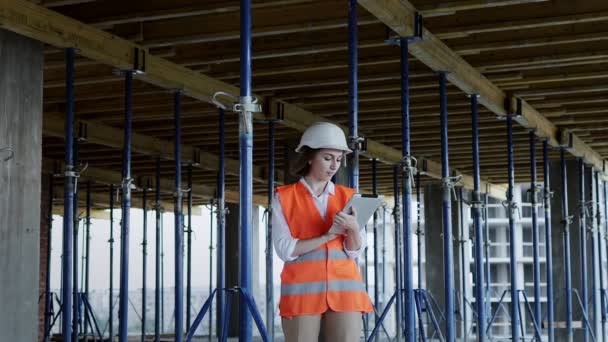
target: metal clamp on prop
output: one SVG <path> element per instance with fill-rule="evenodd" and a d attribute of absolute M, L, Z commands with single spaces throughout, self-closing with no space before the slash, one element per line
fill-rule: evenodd
<path fill-rule="evenodd" d="M 354 136 L 349 136 L 348 139 L 348 144 L 350 149 L 354 151 L 365 152 L 367 151 L 367 139 L 366 137 Z"/>
<path fill-rule="evenodd" d="M 414 177 L 417 173 L 417 168 L 418 162 L 416 158 L 410 155 L 405 155 L 400 162 L 400 167 L 401 165 L 402 170 L 408 178 L 409 183 L 410 187 L 414 187 Z"/>
<path fill-rule="evenodd" d="M 216 92 L 213 96 L 212 101 L 217 107 L 226 110 L 228 110 L 239 113 L 246 113 L 244 112 L 253 113 L 262 112 L 262 108 L 258 101 L 256 97 L 252 96 L 246 96 L 238 97 L 225 92 Z M 232 106 L 230 107 L 222 103 L 219 99 L 220 97 L 224 97 L 228 98 L 232 100 Z"/>
<path fill-rule="evenodd" d="M 178 189 L 172 193 L 172 196 L 177 199 L 178 195 L 182 195 L 190 192 L 191 190 L 191 188 L 187 189 Z"/>
<path fill-rule="evenodd" d="M 535 206 L 540 206 L 543 198 L 539 198 L 539 194 L 543 191 L 543 186 L 540 184 L 534 184 L 527 190 L 528 198 L 530 202 L 530 203 L 534 203 Z"/>
<path fill-rule="evenodd" d="M 565 217 L 564 216 L 560 222 L 565 225 L 564 229 L 568 229 L 571 224 L 573 223 L 573 220 L 574 216 L 572 215 L 568 215 L 570 216 Z"/>
<path fill-rule="evenodd" d="M 444 190 L 448 188 L 454 197 L 452 198 L 457 198 L 456 192 L 455 189 L 456 184 L 460 182 L 462 179 L 462 175 L 454 175 L 456 176 L 451 176 L 442 178 L 442 187 Z"/>
<path fill-rule="evenodd" d="M 515 201 L 510 201 L 506 200 L 502 202 L 503 207 L 506 209 L 509 215 L 514 211 L 516 211 L 518 212 L 518 216 L 521 220 L 521 213 L 520 209 Z"/>
<path fill-rule="evenodd" d="M 472 199 L 470 203 L 469 204 L 472 209 L 477 209 L 481 210 L 481 209 L 485 208 L 484 202 L 481 199 L 481 192 L 479 191 L 476 191 L 472 192 Z"/>

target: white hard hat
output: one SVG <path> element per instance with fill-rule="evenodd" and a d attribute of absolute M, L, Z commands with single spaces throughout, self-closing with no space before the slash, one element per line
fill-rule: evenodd
<path fill-rule="evenodd" d="M 344 133 L 340 127 L 332 123 L 326 122 L 318 122 L 313 124 L 304 131 L 299 144 L 295 151 L 300 152 L 303 146 L 307 146 L 313 149 L 319 149 L 324 148 L 341 150 L 347 153 L 351 153 L 353 151 L 348 147 Z"/>

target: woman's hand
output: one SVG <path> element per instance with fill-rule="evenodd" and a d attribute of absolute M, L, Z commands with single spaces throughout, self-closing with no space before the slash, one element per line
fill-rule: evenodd
<path fill-rule="evenodd" d="M 351 214 L 343 212 L 339 212 L 335 215 L 334 220 L 334 224 L 341 228 L 345 229 L 347 234 L 355 232 L 359 232 L 360 228 L 357 219 L 357 214 L 355 209 L 351 207 Z"/>

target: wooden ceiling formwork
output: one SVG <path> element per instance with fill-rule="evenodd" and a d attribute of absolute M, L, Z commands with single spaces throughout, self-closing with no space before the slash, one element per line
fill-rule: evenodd
<path fill-rule="evenodd" d="M 537 136 L 551 140 L 551 159 L 558 158 L 555 148 L 564 143 L 573 155 L 584 157 L 587 163 L 603 171 L 608 151 L 608 87 L 604 86 L 608 73 L 607 31 L 608 3 L 601 0 L 499 0 L 490 2 L 473 0 L 413 0 L 359 0 L 359 108 L 360 132 L 371 141 L 366 157 L 379 157 L 379 191 L 392 194 L 392 165 L 401 158 L 399 48 L 385 43 L 393 35 L 411 36 L 415 12 L 423 15 L 425 31 L 422 42 L 411 44 L 411 100 L 412 154 L 428 166 L 425 182 L 438 178 L 440 164 L 438 70 L 449 71 L 448 95 L 450 166 L 468 176 L 472 174 L 470 113 L 468 93 L 480 93 L 480 144 L 481 174 L 494 196 L 503 197 L 506 178 L 506 124 L 496 117 L 506 114 L 503 101 L 519 97 L 525 101 L 524 118 L 514 129 L 516 181 L 529 181 L 529 129 L 536 129 Z M 123 80 L 114 70 L 129 68 L 135 45 L 147 50 L 147 72 L 134 82 L 134 174 L 139 177 L 153 177 L 157 155 L 162 157 L 162 175 L 165 180 L 172 179 L 172 158 L 173 114 L 171 89 L 184 89 L 182 116 L 184 161 L 196 154 L 203 157 L 193 172 L 194 182 L 207 190 L 194 193 L 197 203 L 206 203 L 213 194 L 218 150 L 218 114 L 209 100 L 216 90 L 238 94 L 239 70 L 239 1 L 156 0 L 144 1 L 87 0 L 47 1 L 5 0 L 0 6 L 0 26 L 47 43 L 44 74 L 44 160 L 49 164 L 63 159 L 62 121 L 65 108 L 65 66 L 63 48 L 73 46 L 80 50 L 76 63 L 75 106 L 77 121 L 87 123 L 90 139 L 82 145 L 80 159 L 94 170 L 120 172 L 123 112 Z M 277 102 L 285 105 L 285 122 L 277 127 L 276 167 L 283 172 L 286 151 L 309 123 L 323 118 L 346 126 L 348 109 L 347 58 L 347 0 L 253 0 L 253 92 L 274 109 Z M 267 151 L 267 126 L 257 121 L 254 125 L 254 188 L 258 205 L 265 203 Z M 232 195 L 238 192 L 238 122 L 234 114 L 226 114 L 227 191 Z M 96 173 L 90 176 L 100 197 L 108 183 L 116 183 L 115 174 Z M 361 182 L 362 190 L 371 191 L 371 161 L 361 158 Z M 470 186 L 470 176 L 465 178 L 465 185 Z"/>

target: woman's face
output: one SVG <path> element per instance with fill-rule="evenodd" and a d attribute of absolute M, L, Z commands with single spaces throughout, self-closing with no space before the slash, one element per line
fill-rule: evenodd
<path fill-rule="evenodd" d="M 310 167 L 308 175 L 319 181 L 329 181 L 335 174 L 338 170 L 341 164 L 342 159 L 344 154 L 343 151 L 334 149 L 320 149 L 310 161 L 309 159 Z"/>

